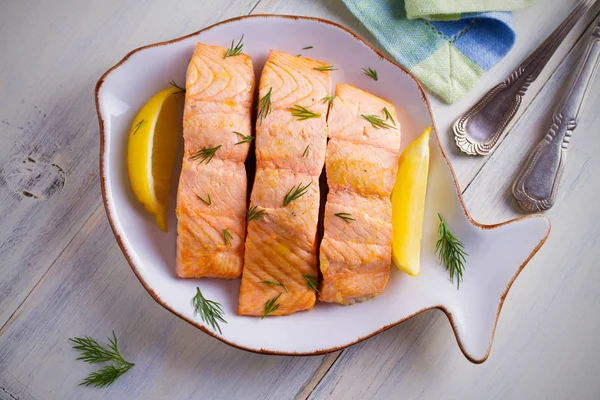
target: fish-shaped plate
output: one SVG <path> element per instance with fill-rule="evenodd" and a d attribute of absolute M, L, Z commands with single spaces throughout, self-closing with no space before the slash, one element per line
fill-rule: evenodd
<path fill-rule="evenodd" d="M 184 37 L 139 48 L 130 53 L 101 77 L 96 87 L 96 102 L 101 134 L 100 171 L 104 202 L 110 224 L 128 262 L 144 287 L 157 302 L 183 319 L 223 342 L 241 349 L 268 354 L 302 355 L 319 354 L 338 350 L 364 340 L 429 309 L 438 308 L 448 316 L 459 345 L 466 357 L 473 362 L 483 362 L 488 357 L 501 307 L 510 287 L 520 272 L 544 242 L 550 231 L 549 221 L 541 216 L 529 216 L 490 226 L 479 225 L 469 215 L 463 202 L 454 172 L 440 144 L 429 102 L 423 88 L 409 72 L 384 56 L 355 34 L 338 24 L 321 19 L 289 16 L 257 15 L 227 20 Z M 163 233 L 135 198 L 129 183 L 126 158 L 128 133 L 137 111 L 153 94 L 168 87 L 171 79 L 183 86 L 187 66 L 197 42 L 227 47 L 244 34 L 244 52 L 252 58 L 255 71 L 259 75 L 271 48 L 324 61 L 339 68 L 332 72 L 333 83 L 349 83 L 394 103 L 402 128 L 402 149 L 418 137 L 427 126 L 433 126 L 435 134 L 431 136 L 431 157 L 421 256 L 421 274 L 412 278 L 392 266 L 389 283 L 384 293 L 374 299 L 351 306 L 317 303 L 313 310 L 282 317 L 257 318 L 236 315 L 240 280 L 180 279 L 175 274 L 176 219 L 174 210 L 176 187 L 172 188 L 168 233 Z M 441 214 L 455 235 L 463 241 L 469 255 L 460 289 L 453 283 L 435 255 L 438 220 L 437 213 Z M 196 287 L 200 287 L 205 297 L 221 303 L 227 323 L 221 323 L 222 334 L 213 329 L 194 313 L 191 301 L 196 292 Z M 378 74 L 377 82 L 365 75 L 362 68 L 373 68 Z"/>

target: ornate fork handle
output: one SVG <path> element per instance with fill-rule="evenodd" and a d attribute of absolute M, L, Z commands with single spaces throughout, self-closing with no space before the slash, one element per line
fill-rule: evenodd
<path fill-rule="evenodd" d="M 559 184 L 565 164 L 568 146 L 573 131 L 576 127 L 579 115 L 587 94 L 591 87 L 595 75 L 600 64 L 600 18 L 598 18 L 589 43 L 579 65 L 571 79 L 564 99 L 559 105 L 553 115 L 553 121 L 547 133 L 531 154 L 527 162 L 515 181 L 513 187 L 513 194 L 519 205 L 524 211 L 532 211 L 547 210 L 554 205 Z"/>
<path fill-rule="evenodd" d="M 457 145 L 464 152 L 471 155 L 487 155 L 494 149 L 506 127 L 515 115 L 521 104 L 522 99 L 530 85 L 537 78 L 544 67 L 568 33 L 578 20 L 593 4 L 595 0 L 584 0 L 576 7 L 556 30 L 526 59 L 513 71 L 507 79 L 493 88 L 463 116 L 455 122 L 453 128 Z M 487 134 L 481 138 L 483 132 Z"/>

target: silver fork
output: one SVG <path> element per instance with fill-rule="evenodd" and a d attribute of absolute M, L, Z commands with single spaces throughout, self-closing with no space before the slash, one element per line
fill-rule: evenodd
<path fill-rule="evenodd" d="M 453 128 L 457 145 L 464 152 L 471 155 L 487 155 L 495 148 L 506 127 L 515 115 L 529 86 L 538 76 L 558 47 L 578 20 L 589 10 L 596 0 L 585 0 L 580 2 L 564 21 L 547 39 L 512 72 L 506 80 L 493 88 L 463 116 L 456 121 Z"/>

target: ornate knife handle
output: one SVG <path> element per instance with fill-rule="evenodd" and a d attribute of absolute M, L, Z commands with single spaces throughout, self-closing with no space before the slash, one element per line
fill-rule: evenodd
<path fill-rule="evenodd" d="M 519 205 L 524 211 L 534 211 L 547 210 L 554 205 L 560 180 L 566 160 L 568 145 L 573 131 L 576 127 L 579 115 L 587 94 L 591 88 L 592 82 L 600 64 L 600 18 L 598 18 L 589 43 L 577 69 L 571 79 L 564 99 L 553 114 L 553 122 L 544 138 L 535 148 L 513 185 L 513 194 Z"/>
<path fill-rule="evenodd" d="M 511 74 L 506 80 L 493 88 L 463 116 L 455 122 L 453 127 L 456 143 L 463 152 L 472 155 L 487 155 L 494 149 L 506 127 L 515 115 L 521 104 L 522 99 L 531 83 L 535 80 L 560 44 L 579 19 L 593 4 L 595 0 L 585 0 L 580 2 L 558 28 L 524 61 Z"/>

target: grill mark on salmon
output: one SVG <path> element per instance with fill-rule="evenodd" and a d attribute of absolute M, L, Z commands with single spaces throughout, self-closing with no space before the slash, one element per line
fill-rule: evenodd
<path fill-rule="evenodd" d="M 184 115 L 184 155 L 177 196 L 177 208 L 178 228 L 176 266 L 177 275 L 184 278 L 237 278 L 242 272 L 246 223 L 247 178 L 244 163 L 249 151 L 249 143 L 238 144 L 239 136 L 232 132 L 237 131 L 244 135 L 252 135 L 251 110 L 255 79 L 251 59 L 245 54 L 224 58 L 226 50 L 222 48 L 198 43 L 187 70 Z M 190 159 L 192 155 L 202 149 L 219 147 L 210 163 Z M 226 243 L 223 232 L 227 228 L 231 235 L 231 244 Z M 211 199 L 209 206 L 198 198 L 208 199 L 209 194 Z"/>
<path fill-rule="evenodd" d="M 238 313 L 242 315 L 261 316 L 264 312 L 265 303 L 281 293 L 278 302 L 279 308 L 270 315 L 285 315 L 313 308 L 316 298 L 314 290 L 310 289 L 302 275 L 318 276 L 317 265 L 317 226 L 320 201 L 319 178 L 324 165 L 327 136 L 326 112 L 328 104 L 322 104 L 322 98 L 330 95 L 331 80 L 329 72 L 317 71 L 313 69 L 328 64 L 272 50 L 262 73 L 259 85 L 259 99 L 271 89 L 271 113 L 257 124 L 256 150 L 257 168 L 250 205 L 259 207 L 267 212 L 263 217 L 249 222 L 245 248 L 245 262 L 241 283 Z M 322 115 L 318 118 L 300 121 L 293 117 L 288 108 L 299 105 Z M 282 205 L 286 195 L 294 186 L 310 184 L 306 193 L 286 206 Z M 263 280 L 284 284 L 288 291 L 280 287 L 262 284 Z M 302 157 L 307 146 L 310 150 Z"/>
<path fill-rule="evenodd" d="M 320 301 L 348 304 L 366 300 L 382 293 L 388 282 L 391 260 L 391 241 L 392 237 L 390 197 L 397 171 L 397 159 L 400 146 L 400 126 L 393 106 L 380 98 L 349 85 L 337 84 L 333 108 L 328 115 L 329 139 L 326 156 L 326 172 L 329 189 L 324 218 L 324 234 L 320 249 L 320 266 L 323 278 L 319 294 Z M 360 115 L 383 115 L 383 107 L 389 111 L 397 125 L 397 129 L 376 129 Z M 354 220 L 347 222 L 334 214 L 347 212 Z"/>

